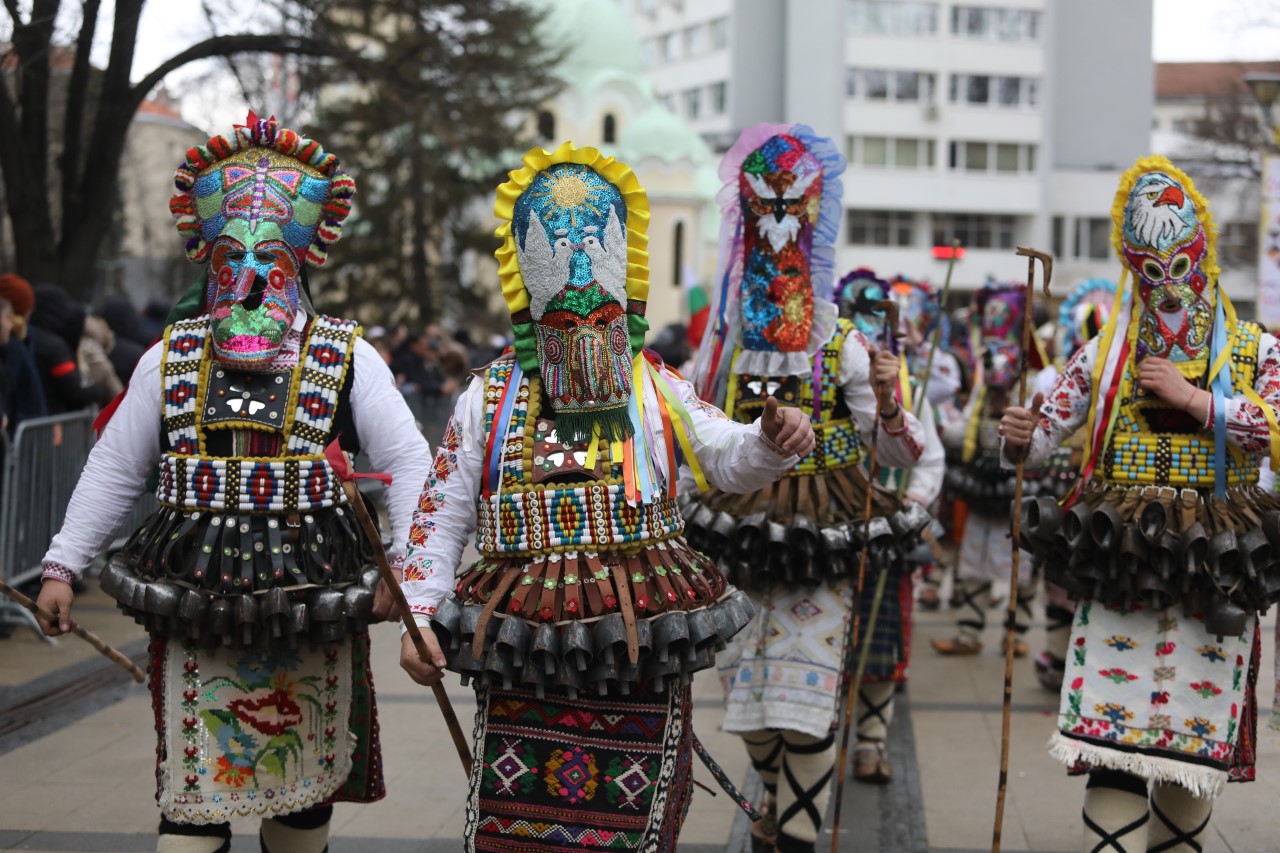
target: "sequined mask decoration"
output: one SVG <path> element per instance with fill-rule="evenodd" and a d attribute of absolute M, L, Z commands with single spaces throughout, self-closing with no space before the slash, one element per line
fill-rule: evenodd
<path fill-rule="evenodd" d="M 620 190 L 590 167 L 573 163 L 557 163 L 540 172 L 515 203 L 513 217 L 521 276 L 529 294 L 529 313 L 535 325 L 537 353 L 544 391 L 556 415 L 557 433 L 568 446 L 586 444 L 595 431 L 610 441 L 626 440 L 634 431 L 627 411 L 632 395 L 632 348 L 628 328 L 626 207 Z"/>
<path fill-rule="evenodd" d="M 745 256 L 742 287 L 742 345 L 745 349 L 787 352 L 804 352 L 813 322 L 814 298 L 810 280 L 810 255 L 821 202 L 823 166 L 795 135 L 774 135 L 744 160 L 738 185 L 744 214 L 743 245 Z"/>
<path fill-rule="evenodd" d="M 1207 356 L 1214 311 L 1213 295 L 1203 268 L 1208 238 L 1191 194 L 1173 177 L 1161 171 L 1151 171 L 1138 178 L 1124 207 L 1119 245 L 1125 261 L 1135 275 L 1141 312 L 1138 324 L 1136 361 L 1152 355 L 1178 363 L 1203 362 Z"/>
<path fill-rule="evenodd" d="M 213 359 L 240 371 L 268 370 L 300 313 L 311 311 L 303 284 L 303 266 L 323 267 L 330 246 L 340 238 L 342 223 L 350 211 L 355 184 L 336 159 L 317 143 L 279 125 L 275 118 L 261 119 L 251 112 L 243 125 L 237 125 L 231 135 L 211 137 L 206 144 L 188 149 L 187 158 L 174 175 L 176 191 L 169 204 L 180 233 L 187 239 L 187 256 L 194 262 L 209 261 L 206 302 L 210 317 Z"/>
<path fill-rule="evenodd" d="M 1020 285 L 993 284 L 984 286 L 977 294 L 977 310 L 980 326 L 980 341 L 984 386 L 1006 390 L 1011 389 L 1020 375 L 1022 354 L 1021 339 L 1025 301 L 1025 289 Z"/>

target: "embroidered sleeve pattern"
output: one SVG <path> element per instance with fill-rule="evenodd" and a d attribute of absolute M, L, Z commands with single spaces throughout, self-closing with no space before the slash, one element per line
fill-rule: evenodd
<path fill-rule="evenodd" d="M 1042 404 L 1036 429 L 1033 433 L 1027 463 L 1033 465 L 1040 463 L 1065 442 L 1087 419 L 1091 400 L 1092 386 L 1093 354 L 1096 350 L 1096 341 L 1080 350 L 1071 358 Z"/>
<path fill-rule="evenodd" d="M 458 455 L 461 444 L 461 435 L 456 414 L 449 421 L 434 458 L 431 472 L 425 484 L 412 519 L 407 550 L 402 569 L 402 581 L 411 612 L 429 617 L 435 613 L 436 603 L 427 603 L 411 593 L 427 592 L 436 573 L 433 557 L 428 555 L 428 543 L 437 531 L 438 515 L 446 505 L 445 485 L 458 466 Z"/>
<path fill-rule="evenodd" d="M 42 572 L 42 579 L 49 580 L 49 579 L 56 580 L 71 584 L 76 580 L 76 575 L 70 568 L 54 562 L 44 562 Z"/>
<path fill-rule="evenodd" d="M 1226 401 L 1227 436 L 1230 442 L 1245 451 L 1257 454 L 1267 454 L 1270 448 L 1270 429 L 1266 416 L 1260 407 L 1243 397 L 1234 397 Z M 1263 401 L 1275 411 L 1280 411 L 1280 349 L 1275 338 L 1269 335 L 1263 335 L 1259 351 L 1259 360 L 1254 387 Z"/>

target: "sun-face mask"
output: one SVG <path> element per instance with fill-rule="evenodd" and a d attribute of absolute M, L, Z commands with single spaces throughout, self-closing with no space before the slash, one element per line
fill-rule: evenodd
<path fill-rule="evenodd" d="M 315 143 L 279 126 L 275 119 L 261 120 L 251 113 L 244 126 L 237 126 L 232 137 L 215 137 L 191 151 L 174 178 L 178 191 L 170 202 L 180 233 L 188 238 L 187 253 L 194 262 L 209 260 L 207 300 L 213 338 L 213 357 L 221 363 L 245 371 L 268 369 L 300 313 L 311 313 L 302 283 L 304 266 L 323 266 L 329 245 L 339 239 L 342 221 L 349 212 L 356 185 L 333 157 Z"/>
<path fill-rule="evenodd" d="M 1155 355 L 1183 365 L 1206 360 L 1214 313 L 1213 291 L 1207 267 L 1217 268 L 1211 257 L 1213 236 L 1201 220 L 1207 215 L 1188 179 L 1173 169 L 1148 171 L 1138 176 L 1126 200 L 1119 225 L 1118 248 L 1124 260 L 1135 275 L 1140 306 L 1136 360 Z"/>
<path fill-rule="evenodd" d="M 975 299 L 980 331 L 980 354 L 983 370 L 983 385 L 1008 391 L 1020 376 L 1022 355 L 1021 339 L 1025 304 L 1025 290 L 1022 285 L 990 283 L 981 287 Z"/>
<path fill-rule="evenodd" d="M 514 243 L 499 252 L 501 263 L 513 248 L 520 278 L 509 275 L 503 281 L 515 322 L 517 352 L 525 369 L 537 367 L 546 397 L 555 412 L 558 437 L 567 444 L 585 444 L 595 433 L 611 441 L 624 440 L 634 432 L 628 409 L 633 393 L 633 358 L 642 342 L 644 299 L 647 294 L 647 271 L 640 265 L 629 266 L 629 252 L 638 260 L 648 210 L 644 197 L 629 169 L 591 149 L 575 149 L 566 144 L 551 155 L 532 151 L 524 160 L 539 165 L 513 174 L 513 181 L 500 188 L 499 217 L 504 217 L 506 196 L 518 192 L 509 208 L 510 224 L 499 231 Z"/>
<path fill-rule="evenodd" d="M 883 336 L 883 313 L 872 309 L 873 303 L 887 299 L 888 283 L 875 275 L 873 271 L 867 268 L 859 268 L 842 277 L 837 288 L 837 301 L 841 317 L 850 320 L 858 330 L 872 343 L 879 344 Z"/>

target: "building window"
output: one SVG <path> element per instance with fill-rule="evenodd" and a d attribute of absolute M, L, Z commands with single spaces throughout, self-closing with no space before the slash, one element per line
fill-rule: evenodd
<path fill-rule="evenodd" d="M 616 121 L 613 114 L 608 113 L 603 117 L 602 136 L 603 143 L 616 143 Z"/>
<path fill-rule="evenodd" d="M 686 117 L 690 119 L 697 119 L 701 111 L 701 88 L 695 88 L 684 91 L 682 97 Z"/>
<path fill-rule="evenodd" d="M 1052 220 L 1052 251 L 1054 256 L 1060 258 L 1064 256 L 1065 238 L 1065 219 L 1061 216 L 1055 216 Z"/>
<path fill-rule="evenodd" d="M 722 81 L 709 85 L 709 94 L 710 108 L 713 115 L 723 115 L 727 110 L 727 82 Z"/>
<path fill-rule="evenodd" d="M 1041 13 L 1035 10 L 966 6 L 953 6 L 951 17 L 951 34 L 967 38 L 1007 41 L 1033 41 L 1039 38 Z"/>
<path fill-rule="evenodd" d="M 1107 217 L 1096 217 L 1094 218 L 1081 218 L 1076 220 L 1074 247 L 1074 257 L 1078 259 L 1107 260 L 1110 256 L 1110 238 L 1113 221 Z"/>
<path fill-rule="evenodd" d="M 1007 76 L 952 74 L 949 85 L 949 102 L 983 106 L 992 105 L 1008 107 L 1035 106 L 1038 102 L 1038 80 L 1034 78 Z"/>
<path fill-rule="evenodd" d="M 891 167 L 899 169 L 925 169 L 934 167 L 934 140 L 914 138 L 892 138 L 876 136 L 850 136 L 847 140 L 846 155 L 850 165 L 869 167 Z"/>
<path fill-rule="evenodd" d="M 708 26 L 710 49 L 714 51 L 728 48 L 729 36 L 729 19 L 726 17 L 720 17 L 709 22 Z"/>
<path fill-rule="evenodd" d="M 544 140 L 551 140 L 555 139 L 556 121 L 554 114 L 546 110 L 538 111 L 537 118 L 537 132 L 539 137 Z"/>
<path fill-rule="evenodd" d="M 846 0 L 846 26 L 849 31 L 856 34 L 875 35 L 925 36 L 937 33 L 938 4 L 930 2 L 900 2 L 896 0 Z"/>
<path fill-rule="evenodd" d="M 949 245 L 953 239 L 959 239 L 962 247 L 978 249 L 1012 249 L 1015 243 L 1015 218 L 1011 215 L 933 213 L 932 218 L 932 233 L 933 245 Z"/>
<path fill-rule="evenodd" d="M 644 39 L 641 44 L 642 63 L 645 69 L 652 68 L 655 64 L 657 48 L 655 39 Z"/>
<path fill-rule="evenodd" d="M 707 44 L 707 32 L 703 24 L 696 24 L 683 29 L 683 54 L 685 58 L 695 58 L 705 53 Z"/>
<path fill-rule="evenodd" d="M 675 57 L 675 38 L 674 33 L 666 33 L 657 37 L 657 54 L 660 62 L 665 63 L 674 61 Z"/>
<path fill-rule="evenodd" d="M 1035 146 L 1030 144 L 1010 143 L 993 143 L 981 141 L 952 141 L 949 146 L 948 165 L 950 169 L 958 171 L 981 172 L 992 172 L 1012 174 L 1033 172 L 1035 167 Z"/>
<path fill-rule="evenodd" d="M 1257 221 L 1232 221 L 1223 224 L 1220 231 L 1218 244 L 1223 264 L 1228 267 L 1241 267 L 1252 268 L 1258 264 L 1259 254 L 1259 229 Z"/>
<path fill-rule="evenodd" d="M 848 210 L 847 215 L 848 240 L 851 245 L 899 246 L 912 246 L 913 213 L 897 211 Z"/>
<path fill-rule="evenodd" d="M 684 286 L 684 225 L 683 221 L 676 221 L 673 230 L 673 282 L 676 288 Z"/>
<path fill-rule="evenodd" d="M 848 98 L 875 101 L 892 100 L 902 102 L 933 101 L 935 74 L 915 71 L 895 71 L 876 69 L 848 68 L 846 72 L 846 94 Z"/>

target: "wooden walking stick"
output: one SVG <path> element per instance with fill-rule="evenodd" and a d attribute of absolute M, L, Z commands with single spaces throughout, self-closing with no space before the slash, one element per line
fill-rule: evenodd
<path fill-rule="evenodd" d="M 145 680 L 145 674 L 133 661 L 117 649 L 108 644 L 96 635 L 84 629 L 73 621 L 70 624 L 70 632 L 87 642 L 103 655 L 122 668 L 129 671 L 135 682 L 142 684 Z M 58 617 L 40 607 L 28 597 L 4 582 L 0 580 L 0 592 L 38 617 L 56 626 L 60 621 Z"/>
<path fill-rule="evenodd" d="M 939 317 L 926 363 L 918 395 L 915 404 L 913 414 L 919 416 L 928 390 L 935 354 L 941 346 L 943 329 L 942 314 L 946 309 L 946 304 L 949 294 L 954 267 L 961 244 L 959 238 L 953 238 L 951 245 L 952 251 L 948 264 L 943 288 L 939 297 Z M 899 492 L 899 499 L 905 492 L 905 485 L 909 479 L 909 473 L 904 479 Z"/>
<path fill-rule="evenodd" d="M 995 814 L 992 839 L 992 853 L 1000 853 L 1001 837 L 1008 778 L 1012 700 L 1013 663 L 1016 640 L 1016 625 L 1020 555 L 1021 511 L 1025 457 L 1024 451 L 1017 458 L 1015 488 L 1012 506 L 1012 555 L 1005 646 L 1005 660 L 1001 740 L 1001 753 Z M 1028 271 L 1022 341 L 1019 407 L 1026 407 L 1026 383 L 1034 322 L 1033 316 L 1035 263 L 1039 259 L 1043 268 L 1043 288 L 1045 297 L 1051 297 L 1050 284 L 1053 262 L 1052 255 L 1033 249 L 1018 246 L 1016 255 L 1028 257 Z"/>
<path fill-rule="evenodd" d="M 344 491 L 367 538 L 372 546 L 374 558 L 381 577 L 396 604 L 403 622 L 421 661 L 430 663 L 430 654 L 420 630 L 413 618 L 400 585 L 391 568 L 381 541 L 381 536 L 359 493 L 350 462 L 345 453 L 341 453 L 342 465 L 335 464 L 335 455 L 329 451 L 336 448 L 336 443 L 326 450 L 326 455 L 340 480 Z M 460 760 L 469 781 L 472 773 L 472 759 L 468 743 L 443 684 L 438 682 L 430 686 L 443 716 Z"/>
<path fill-rule="evenodd" d="M 861 597 L 864 591 L 865 577 L 870 548 L 869 530 L 873 512 L 873 498 L 877 469 L 876 459 L 879 433 L 880 414 L 886 402 L 892 398 L 892 384 L 878 389 L 875 416 L 869 448 L 867 490 L 863 516 L 864 539 L 860 552 L 859 563 L 849 630 L 846 634 L 844 652 L 846 666 L 852 656 L 856 641 L 861 635 Z M 850 682 L 840 719 L 841 741 L 836 763 L 837 786 L 833 820 L 831 853 L 837 853 L 842 802 L 850 731 L 852 727 L 858 684 L 865 661 L 865 654 L 860 653 L 859 664 L 854 677 Z M 885 341 L 894 341 L 898 326 L 898 305 L 890 299 L 873 303 L 873 308 L 885 310 Z M 882 568 L 877 584 L 877 595 L 882 597 L 885 573 Z"/>

